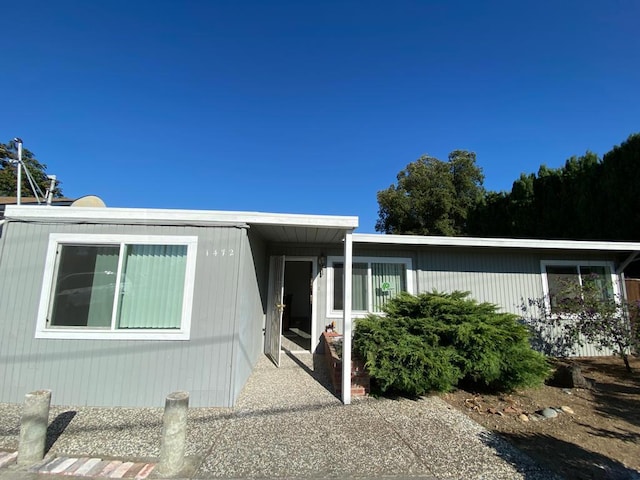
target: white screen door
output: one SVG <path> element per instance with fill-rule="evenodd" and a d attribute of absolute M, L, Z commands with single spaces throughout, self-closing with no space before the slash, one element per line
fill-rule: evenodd
<path fill-rule="evenodd" d="M 279 368 L 280 361 L 282 316 L 284 308 L 283 302 L 284 282 L 285 256 L 272 256 L 270 259 L 270 275 L 268 305 L 265 345 L 265 352 Z"/>

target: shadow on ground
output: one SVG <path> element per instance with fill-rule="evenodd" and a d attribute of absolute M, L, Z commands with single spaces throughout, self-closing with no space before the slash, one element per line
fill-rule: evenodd
<path fill-rule="evenodd" d="M 69 425 L 78 412 L 75 411 L 67 411 L 60 414 L 49 424 L 46 435 L 45 454 L 47 453 Z"/>
<path fill-rule="evenodd" d="M 594 480 L 598 479 L 619 480 L 640 480 L 640 472 L 629 468 L 619 462 L 571 443 L 543 434 L 509 434 L 501 433 L 501 437 L 505 438 L 542 465 L 560 475 L 567 480 Z M 492 443 L 489 438 L 486 444 Z"/>

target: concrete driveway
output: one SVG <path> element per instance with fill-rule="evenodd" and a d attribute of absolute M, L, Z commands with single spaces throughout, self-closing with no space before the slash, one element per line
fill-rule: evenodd
<path fill-rule="evenodd" d="M 349 477 L 368 478 L 381 477 L 447 479 L 546 479 L 554 477 L 512 446 L 481 427 L 436 397 L 425 397 L 418 400 L 365 398 L 355 399 L 353 405 L 343 406 L 329 389 L 321 366 L 314 367 L 314 357 L 309 354 L 282 354 L 282 367 L 276 368 L 266 357 L 261 359 L 234 409 L 212 408 L 190 409 L 187 452 L 190 468 L 183 472 L 183 478 L 345 478 Z M 163 409 L 68 408 L 55 406 L 52 410 L 51 444 L 47 457 L 94 457 L 151 462 L 158 457 Z M 16 449 L 19 429 L 20 405 L 0 404 L 0 449 Z M 22 478 L 34 475 L 14 464 L 0 469 L 0 478 Z M 53 476 L 49 473 L 36 475 L 40 479 Z"/>

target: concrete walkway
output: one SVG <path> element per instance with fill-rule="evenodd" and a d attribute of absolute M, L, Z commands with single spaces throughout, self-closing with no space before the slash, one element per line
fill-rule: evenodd
<path fill-rule="evenodd" d="M 554 477 L 506 442 L 498 438 L 436 397 L 426 397 L 416 401 L 405 399 L 356 399 L 352 405 L 345 406 L 329 391 L 321 366 L 314 370 L 313 358 L 310 354 L 290 355 L 283 353 L 281 369 L 262 357 L 234 409 L 191 409 L 189 414 L 188 441 L 189 468 L 182 476 L 186 478 L 345 478 L 349 477 L 368 478 L 381 477 L 447 479 L 479 478 L 486 479 L 546 479 Z M 88 457 L 113 458 L 134 462 L 153 462 L 158 457 L 163 409 L 54 408 L 52 410 L 51 445 L 47 457 Z M 0 450 L 16 449 L 19 429 L 20 405 L 0 404 Z M 13 464 L 0 469 L 0 479 L 48 478 L 55 475 L 32 473 Z"/>

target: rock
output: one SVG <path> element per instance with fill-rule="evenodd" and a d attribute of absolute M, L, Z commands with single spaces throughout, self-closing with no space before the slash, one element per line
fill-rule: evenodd
<path fill-rule="evenodd" d="M 563 412 L 569 414 L 573 414 L 575 413 L 573 409 L 571 407 L 567 406 L 561 406 L 560 409 Z"/>
<path fill-rule="evenodd" d="M 562 388 L 577 388 L 592 389 L 595 385 L 594 381 L 586 378 L 582 375 L 580 366 L 574 363 L 568 363 L 559 365 L 553 375 L 547 383 L 550 385 Z"/>
<path fill-rule="evenodd" d="M 529 422 L 529 418 L 526 414 L 522 413 L 524 414 L 520 414 L 518 418 L 522 421 L 525 422 Z"/>
<path fill-rule="evenodd" d="M 547 419 L 552 418 L 558 417 L 558 413 L 555 409 L 547 407 L 542 410 L 538 412 L 541 416 Z"/>
<path fill-rule="evenodd" d="M 535 414 L 529 415 L 529 420 L 536 422 L 539 421 L 546 419 L 543 416 L 538 413 L 533 413 Z"/>
<path fill-rule="evenodd" d="M 565 388 L 562 390 L 563 392 L 564 393 L 568 395 L 571 395 L 572 393 L 570 389 L 566 388 Z"/>

